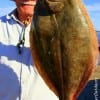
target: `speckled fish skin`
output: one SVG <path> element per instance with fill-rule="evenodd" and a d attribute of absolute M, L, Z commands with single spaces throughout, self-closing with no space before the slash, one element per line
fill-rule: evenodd
<path fill-rule="evenodd" d="M 95 30 L 93 26 L 89 16 L 81 0 L 38 0 L 37 6 L 36 7 L 35 14 L 33 18 L 33 22 L 31 26 L 30 35 L 30 46 L 34 63 L 39 73 L 47 85 L 59 98 L 59 100 L 76 100 L 78 96 L 83 89 L 87 83 L 91 75 L 95 69 L 98 59 L 98 43 Z"/>

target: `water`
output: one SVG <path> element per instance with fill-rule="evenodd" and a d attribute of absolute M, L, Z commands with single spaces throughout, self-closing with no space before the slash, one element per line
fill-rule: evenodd
<path fill-rule="evenodd" d="M 98 40 L 99 46 L 100 49 L 100 31 L 96 31 Z M 100 65 L 100 50 L 99 53 L 98 65 Z"/>
<path fill-rule="evenodd" d="M 77 99 L 78 100 L 100 100 L 100 79 L 93 79 L 95 80 L 90 80 L 86 86 L 81 93 Z"/>
<path fill-rule="evenodd" d="M 96 31 L 99 44 L 100 47 L 100 31 Z"/>

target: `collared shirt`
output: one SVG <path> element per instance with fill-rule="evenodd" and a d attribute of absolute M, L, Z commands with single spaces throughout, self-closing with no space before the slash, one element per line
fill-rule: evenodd
<path fill-rule="evenodd" d="M 29 35 L 30 25 L 29 25 L 25 28 L 23 24 L 14 16 L 14 12 L 16 11 L 14 11 L 9 14 L 0 18 L 0 100 L 58 100 L 58 99 L 50 89 L 49 89 L 40 76 L 37 72 L 35 68 L 32 63 L 31 52 L 30 54 L 29 43 Z M 24 45 L 21 49 L 21 54 L 19 54 L 19 50 L 17 46 L 23 35 L 23 29 L 25 29 L 25 41 Z"/>

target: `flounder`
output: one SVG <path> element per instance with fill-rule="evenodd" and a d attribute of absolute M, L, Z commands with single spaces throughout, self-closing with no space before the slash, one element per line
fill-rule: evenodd
<path fill-rule="evenodd" d="M 34 16 L 33 17 L 33 21 L 31 26 L 30 35 L 30 47 L 32 55 L 33 60 L 38 71 L 41 76 L 47 85 L 59 98 L 59 100 L 76 100 L 78 96 L 83 89 L 87 83 L 96 66 L 98 58 L 98 43 L 94 26 L 93 26 L 90 18 L 81 0 L 38 0 L 37 3 Z"/>

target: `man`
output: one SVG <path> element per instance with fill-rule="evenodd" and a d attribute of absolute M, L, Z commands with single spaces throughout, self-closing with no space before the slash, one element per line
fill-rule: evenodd
<path fill-rule="evenodd" d="M 9 14 L 0 18 L 0 100 L 58 100 L 58 99 L 51 90 L 47 87 L 42 79 L 33 65 L 33 64 L 29 47 L 30 47 L 29 40 L 29 38 L 30 24 L 32 20 L 32 16 L 34 15 L 34 11 L 33 10 L 35 7 L 37 1 L 35 0 L 13 0 L 16 4 L 17 8 Z"/>

